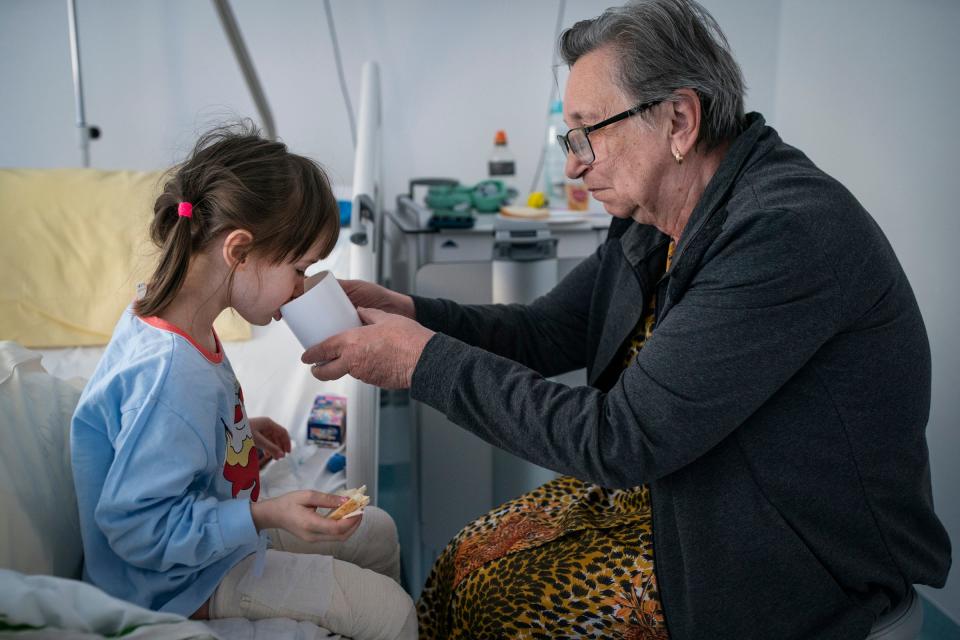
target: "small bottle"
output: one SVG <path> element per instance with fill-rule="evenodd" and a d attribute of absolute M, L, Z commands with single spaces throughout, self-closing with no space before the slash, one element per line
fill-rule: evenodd
<path fill-rule="evenodd" d="M 508 146 L 506 132 L 498 129 L 495 136 L 493 148 L 488 161 L 488 174 L 489 178 L 501 181 L 511 195 L 507 198 L 511 201 L 517 196 L 515 162 L 514 157 Z"/>
<path fill-rule="evenodd" d="M 562 102 L 558 100 L 552 103 L 548 123 L 548 131 L 544 154 L 543 172 L 544 192 L 551 208 L 562 208 L 566 205 L 567 197 L 565 186 L 567 180 L 565 174 L 566 158 L 556 136 L 566 133 L 567 129 L 562 117 Z"/>

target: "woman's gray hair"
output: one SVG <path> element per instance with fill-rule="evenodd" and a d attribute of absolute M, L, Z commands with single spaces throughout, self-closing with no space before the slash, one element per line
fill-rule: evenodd
<path fill-rule="evenodd" d="M 744 82 L 741 70 L 731 53 L 726 38 L 713 17 L 694 0 L 634 0 L 623 6 L 610 8 L 598 17 L 578 22 L 560 35 L 560 54 L 569 67 L 582 56 L 601 47 L 612 46 L 619 63 L 615 75 L 622 89 L 638 102 L 678 99 L 673 91 L 687 87 L 698 93 L 703 113 L 698 141 L 709 149 L 740 134 L 744 125 Z"/>

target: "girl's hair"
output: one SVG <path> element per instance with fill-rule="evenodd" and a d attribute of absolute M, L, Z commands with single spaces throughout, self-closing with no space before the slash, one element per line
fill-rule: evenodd
<path fill-rule="evenodd" d="M 154 204 L 154 217 L 150 229 L 150 238 L 161 250 L 159 263 L 147 286 L 145 295 L 135 302 L 134 311 L 141 316 L 156 315 L 170 304 L 183 285 L 192 255 L 202 251 L 220 234 L 238 229 L 248 230 L 254 236 L 248 253 L 265 257 L 275 264 L 301 258 L 319 238 L 323 239 L 321 258 L 329 255 L 337 241 L 339 229 L 339 211 L 326 174 L 316 161 L 288 152 L 285 144 L 264 139 L 250 122 L 215 129 L 201 136 L 186 162 L 171 169 L 172 175 Z M 192 203 L 192 217 L 179 216 L 178 205 L 182 202 Z M 227 287 L 232 284 L 232 270 Z"/>

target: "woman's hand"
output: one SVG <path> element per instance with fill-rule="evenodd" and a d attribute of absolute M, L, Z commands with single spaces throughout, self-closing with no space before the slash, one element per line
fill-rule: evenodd
<path fill-rule="evenodd" d="M 307 350 L 301 358 L 304 363 L 315 363 L 311 369 L 313 376 L 320 380 L 334 380 L 348 374 L 364 382 L 386 389 L 397 389 L 408 388 L 411 384 L 413 372 L 425 346 L 435 333 L 406 316 L 387 313 L 381 310 L 358 307 L 358 313 L 365 326 L 342 332 Z"/>
<path fill-rule="evenodd" d="M 268 417 L 257 417 L 249 419 L 255 445 L 266 453 L 270 458 L 277 459 L 282 458 L 291 451 L 291 443 L 289 435 L 286 429 Z"/>
<path fill-rule="evenodd" d="M 415 319 L 415 310 L 412 297 L 395 292 L 376 284 L 361 280 L 340 279 L 338 281 L 355 307 L 377 309 L 393 314 L 401 315 L 411 319 Z"/>
<path fill-rule="evenodd" d="M 337 508 L 349 499 L 345 497 L 309 490 L 300 490 L 287 493 L 275 498 L 250 503 L 251 513 L 255 525 L 258 531 L 271 528 L 281 528 L 307 542 L 332 541 L 341 541 L 347 539 L 356 529 L 362 519 L 362 515 L 338 520 L 332 520 L 317 513 L 316 508 Z"/>

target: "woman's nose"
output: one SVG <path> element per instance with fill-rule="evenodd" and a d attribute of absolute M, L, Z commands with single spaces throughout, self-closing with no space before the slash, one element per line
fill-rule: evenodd
<path fill-rule="evenodd" d="M 588 165 L 584 164 L 577 156 L 576 154 L 571 151 L 567 155 L 565 165 L 565 175 L 572 180 L 580 179 Z"/>

